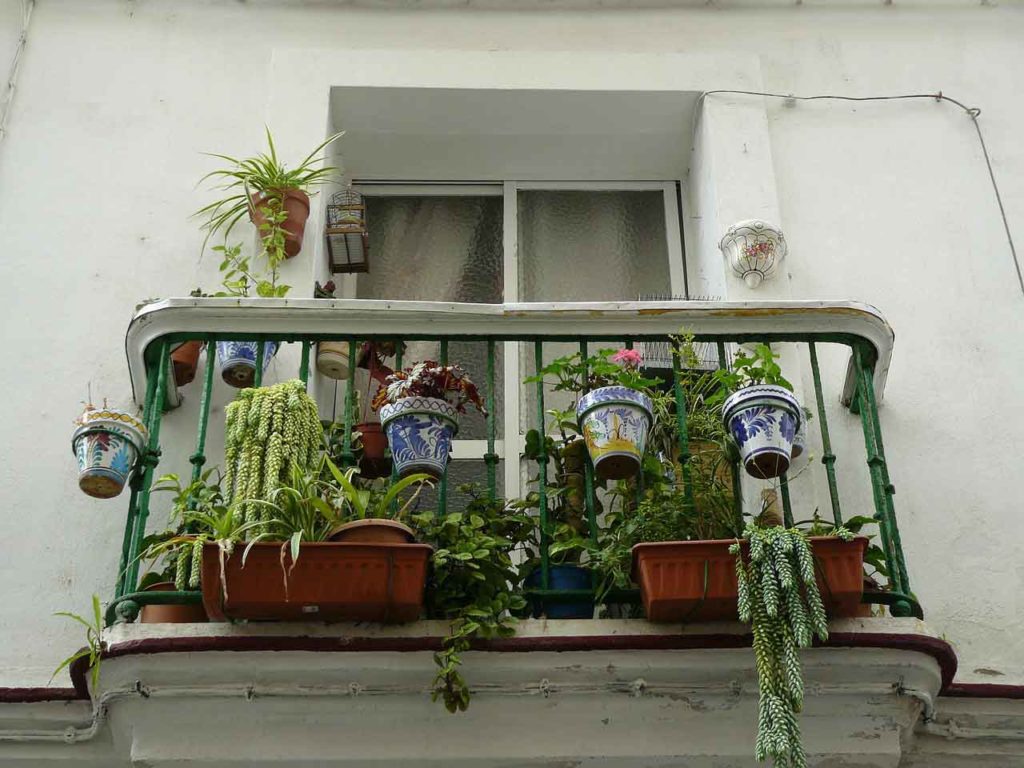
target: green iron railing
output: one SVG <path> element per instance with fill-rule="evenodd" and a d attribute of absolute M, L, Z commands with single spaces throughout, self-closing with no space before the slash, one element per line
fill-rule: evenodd
<path fill-rule="evenodd" d="M 353 465 L 353 406 L 357 352 L 364 341 L 393 342 L 397 351 L 396 368 L 402 365 L 402 341 L 438 342 L 442 363 L 447 360 L 450 341 L 486 343 L 486 370 L 482 387 L 487 404 L 485 461 L 488 494 L 497 496 L 496 345 L 503 342 L 526 343 L 533 371 L 543 368 L 546 343 L 573 342 L 583 358 L 599 343 L 671 342 L 669 337 L 683 325 L 717 351 L 718 366 L 727 366 L 727 344 L 749 342 L 804 345 L 811 374 L 831 516 L 836 525 L 843 524 L 839 488 L 818 354 L 820 344 L 840 344 L 850 349 L 850 360 L 844 401 L 860 420 L 879 540 L 889 573 L 886 588 L 865 592 L 864 602 L 885 604 L 895 616 L 923 615 L 910 587 L 893 502 L 894 493 L 883 446 L 876 391 L 883 378 L 893 335 L 882 317 L 865 305 L 797 302 L 773 306 L 671 302 L 652 304 L 457 306 L 426 303 L 318 300 L 287 301 L 255 300 L 231 304 L 222 299 L 172 300 L 142 311 L 129 329 L 128 348 L 135 389 L 143 392 L 143 417 L 150 439 L 133 477 L 115 594 L 107 612 L 107 623 L 134 621 L 142 605 L 200 603 L 200 592 L 139 592 L 139 552 L 147 529 L 155 471 L 161 459 L 160 429 L 170 383 L 169 353 L 184 340 L 204 340 L 208 359 L 201 385 L 195 447 L 189 458 L 193 480 L 199 478 L 205 464 L 217 340 L 259 341 L 254 386 L 261 385 L 264 341 L 301 345 L 298 376 L 308 387 L 312 346 L 319 341 L 347 341 L 349 361 L 342 454 L 343 463 Z M 550 529 L 546 458 L 542 453 L 538 468 L 541 587 L 530 592 L 545 602 L 571 601 L 594 594 L 586 590 L 555 590 L 550 586 Z M 683 487 L 687 502 L 693 503 L 692 467 L 679 359 L 673 354 L 673 382 Z M 585 506 L 591 541 L 597 542 L 599 527 L 593 470 L 588 459 L 585 469 Z M 731 466 L 735 513 L 742 520 L 743 488 L 738 461 Z M 545 385 L 537 383 L 533 421 L 543 433 L 545 421 Z M 778 485 L 786 524 L 794 520 L 788 477 L 782 476 Z M 506 461 L 518 461 L 520 440 L 505 431 Z M 438 483 L 437 509 L 443 515 L 449 502 L 446 476 Z M 616 602 L 636 600 L 635 590 L 610 595 Z"/>

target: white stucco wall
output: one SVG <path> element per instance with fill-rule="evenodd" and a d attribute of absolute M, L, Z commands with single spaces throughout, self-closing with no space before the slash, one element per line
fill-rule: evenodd
<path fill-rule="evenodd" d="M 128 497 L 98 502 L 79 494 L 69 447 L 71 423 L 88 391 L 123 404 L 130 398 L 123 351 L 123 331 L 137 301 L 216 285 L 216 262 L 198 257 L 201 234 L 188 215 L 210 197 L 193 186 L 214 165 L 201 151 L 252 152 L 260 147 L 264 121 L 272 126 L 284 152 L 293 157 L 325 135 L 330 85 L 706 90 L 722 88 L 865 95 L 941 90 L 983 110 L 982 120 L 1012 226 L 1024 223 L 1024 153 L 1016 140 L 1024 113 L 1013 77 L 1024 69 L 1024 10 L 1017 4 L 930 3 L 726 8 L 715 6 L 657 10 L 505 12 L 469 9 L 410 11 L 297 3 L 40 0 L 34 16 L 7 138 L 0 146 L 0 289 L 6 357 L 0 380 L 8 405 L 0 448 L 0 535 L 6 543 L 0 569 L 6 610 L 0 616 L 0 685 L 38 685 L 79 640 L 77 630 L 50 616 L 54 610 L 84 610 L 90 594 L 111 595 Z M 881 307 L 897 330 L 897 347 L 882 415 L 897 508 L 913 584 L 930 624 L 956 644 L 963 680 L 1024 683 L 1024 570 L 1019 566 L 1014 461 L 1021 453 L 1024 413 L 1018 408 L 1024 359 L 1013 334 L 1023 303 L 973 128 L 962 112 L 935 102 L 802 103 L 792 108 L 750 97 L 711 96 L 697 141 L 687 223 L 691 265 L 704 264 L 713 286 L 719 229 L 749 215 L 776 216 L 791 244 L 784 277 L 760 295 L 863 300 Z M 832 408 L 847 514 L 867 511 L 868 495 L 851 491 L 864 475 L 858 424 Z M 164 422 L 166 470 L 185 471 L 197 400 L 194 388 L 186 405 Z M 284 275 L 300 295 L 309 295 L 317 250 L 312 239 Z M 0 49 L 16 35 L 17 1 L 0 1 Z M 823 354 L 827 390 L 836 392 L 844 362 Z M 750 295 L 730 280 L 731 299 Z M 219 388 L 214 418 L 230 394 Z M 211 430 L 211 455 L 218 451 L 217 430 Z"/>

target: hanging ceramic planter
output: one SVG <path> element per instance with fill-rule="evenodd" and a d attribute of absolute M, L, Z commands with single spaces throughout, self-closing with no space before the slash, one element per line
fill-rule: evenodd
<path fill-rule="evenodd" d="M 646 446 L 648 432 L 653 420 L 651 400 L 644 394 L 624 386 L 609 386 L 596 389 L 581 397 L 577 406 L 577 418 L 598 477 L 607 480 L 618 480 L 633 476 L 639 469 L 642 456 Z"/>
<path fill-rule="evenodd" d="M 146 446 L 147 434 L 145 426 L 131 414 L 110 408 L 96 409 L 88 408 L 77 421 L 78 426 L 72 436 L 72 447 L 79 464 L 79 488 L 93 498 L 112 498 L 119 495 L 135 467 L 139 456 Z"/>
<path fill-rule="evenodd" d="M 259 342 L 249 341 L 218 341 L 217 346 L 217 356 L 223 380 L 229 385 L 240 389 L 252 386 L 255 379 L 256 360 Z M 263 371 L 264 373 L 278 348 L 277 342 L 264 342 Z"/>
<path fill-rule="evenodd" d="M 385 430 L 395 466 L 400 477 L 419 472 L 423 472 L 439 479 L 444 474 L 448 461 L 452 439 L 458 431 L 458 411 L 444 399 L 425 397 L 406 397 L 380 407 L 381 423 Z"/>
<path fill-rule="evenodd" d="M 184 343 L 171 353 L 171 358 L 174 379 L 177 386 L 182 387 L 194 380 L 198 364 L 198 359 L 204 343 L 198 340 L 192 340 Z"/>
<path fill-rule="evenodd" d="M 803 420 L 803 416 L 799 403 L 793 393 L 781 386 L 753 385 L 739 390 L 726 399 L 723 408 L 723 418 L 726 428 L 733 437 L 739 449 L 742 461 L 749 474 L 761 480 L 778 477 L 788 471 L 792 458 L 794 441 Z"/>
<path fill-rule="evenodd" d="M 347 380 L 349 373 L 349 342 L 331 342 L 323 341 L 318 343 L 316 365 L 317 369 L 322 375 L 335 380 Z"/>

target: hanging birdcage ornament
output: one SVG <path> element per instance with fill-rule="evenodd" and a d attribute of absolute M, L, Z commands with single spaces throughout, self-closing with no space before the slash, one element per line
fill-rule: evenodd
<path fill-rule="evenodd" d="M 776 273 L 779 264 L 788 251 L 782 231 L 775 226 L 759 220 L 746 220 L 733 225 L 728 230 L 719 243 L 719 248 L 728 261 L 733 272 L 742 279 L 749 288 L 755 289 Z"/>
<path fill-rule="evenodd" d="M 366 208 L 361 194 L 350 188 L 333 195 L 327 207 L 325 235 L 331 274 L 368 272 L 368 233 L 366 221 Z"/>

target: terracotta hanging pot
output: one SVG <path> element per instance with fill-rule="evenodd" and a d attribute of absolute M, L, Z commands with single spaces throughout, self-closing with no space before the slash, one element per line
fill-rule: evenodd
<path fill-rule="evenodd" d="M 203 346 L 203 341 L 193 340 L 184 343 L 172 352 L 171 357 L 174 379 L 177 386 L 182 387 L 193 381 L 197 370 L 199 356 Z"/>
<path fill-rule="evenodd" d="M 308 195 L 297 189 L 287 189 L 270 192 L 263 192 L 252 195 L 252 219 L 258 230 L 262 233 L 262 227 L 267 221 L 262 209 L 272 194 L 280 194 L 287 217 L 281 226 L 285 233 L 285 252 L 288 258 L 296 256 L 300 251 L 306 222 L 309 216 L 310 204 Z"/>
<path fill-rule="evenodd" d="M 385 477 L 391 474 L 392 466 L 391 458 L 387 454 L 388 443 L 381 424 L 377 422 L 364 422 L 355 426 L 355 431 L 359 432 L 362 452 L 359 464 L 361 476 L 370 479 Z"/>
<path fill-rule="evenodd" d="M 154 604 L 142 606 L 140 617 L 140 623 L 207 623 L 206 613 L 201 604 Z M 174 582 L 160 582 L 147 587 L 144 591 L 148 592 L 153 591 L 171 592 L 177 591 Z"/>

